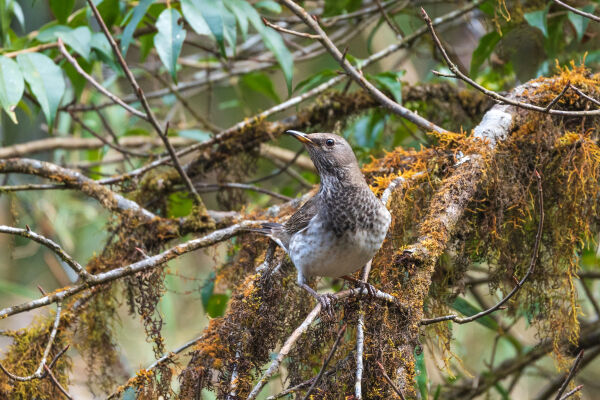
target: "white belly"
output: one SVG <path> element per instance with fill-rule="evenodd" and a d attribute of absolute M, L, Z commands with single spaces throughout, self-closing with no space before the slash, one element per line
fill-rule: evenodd
<path fill-rule="evenodd" d="M 385 237 L 385 231 L 378 235 L 362 230 L 358 230 L 352 233 L 348 232 L 339 238 L 332 232 L 312 220 L 305 229 L 297 233 L 291 238 L 289 249 L 290 256 L 299 273 L 299 282 L 305 277 L 314 276 L 339 277 L 343 275 L 354 273 L 361 268 L 373 257 L 380 247 Z"/>

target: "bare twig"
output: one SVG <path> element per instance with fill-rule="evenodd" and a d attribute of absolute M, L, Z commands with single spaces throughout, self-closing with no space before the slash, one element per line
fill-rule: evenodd
<path fill-rule="evenodd" d="M 249 126 L 256 121 L 262 120 L 269 116 L 286 110 L 310 98 L 322 93 L 328 89 L 343 81 L 347 77 L 344 75 L 340 75 L 298 96 L 292 98 L 252 117 L 240 122 L 226 130 L 220 133 L 210 140 L 190 146 L 177 152 L 177 156 L 182 156 L 198 150 L 202 150 L 208 148 L 229 138 L 239 131 Z M 397 43 L 393 44 L 364 60 L 361 66 L 365 67 L 411 45 L 420 37 L 427 32 L 427 26 L 422 26 L 411 34 Z M 164 164 L 171 159 L 168 157 L 163 157 L 155 161 L 135 170 L 126 173 L 100 182 L 105 183 L 117 183 L 141 175 L 150 170 Z M 452 21 L 476 8 L 484 0 L 477 0 L 472 3 L 468 4 L 434 20 L 432 25 L 436 26 Z M 186 89 L 180 85 L 176 89 L 181 90 Z"/>
<path fill-rule="evenodd" d="M 549 112 L 552 108 L 564 95 L 570 87 L 570 81 L 568 81 L 561 92 L 546 106 L 545 111 L 545 112 Z"/>
<path fill-rule="evenodd" d="M 375 0 L 375 1 L 380 12 L 385 20 L 387 24 L 394 32 L 398 37 L 403 36 L 403 34 L 398 26 L 389 18 L 388 14 L 382 4 L 380 0 Z"/>
<path fill-rule="evenodd" d="M 38 308 L 54 303 L 59 302 L 92 287 L 96 287 L 139 272 L 159 267 L 165 263 L 184 254 L 198 249 L 207 247 L 226 240 L 241 233 L 258 226 L 267 221 L 243 221 L 228 227 L 214 231 L 204 236 L 177 245 L 156 255 L 149 257 L 137 262 L 102 273 L 96 274 L 92 281 L 64 288 L 53 292 L 39 299 L 5 308 L 0 311 L 0 319 L 26 311 Z M 395 301 L 392 296 L 381 292 L 379 296 L 388 301 Z"/>
<path fill-rule="evenodd" d="M 538 106 L 509 98 L 499 94 L 482 86 L 460 71 L 458 67 L 452 62 L 437 35 L 435 31 L 431 20 L 423 8 L 421 8 L 422 16 L 428 27 L 436 45 L 440 51 L 446 63 L 450 69 L 457 77 L 476 89 L 500 103 L 508 104 L 525 109 L 554 115 L 573 116 L 600 115 L 600 110 L 577 111 L 546 109 L 546 107 Z"/>
<path fill-rule="evenodd" d="M 153 127 L 163 142 L 168 151 L 170 158 L 185 184 L 192 195 L 196 204 L 202 204 L 202 200 L 196 191 L 189 177 L 185 171 L 181 166 L 177 154 L 174 150 L 167 137 L 168 125 L 163 129 L 155 116 L 142 89 L 139 85 L 121 53 L 118 45 L 110 33 L 99 12 L 92 0 L 87 1 L 96 19 L 108 41 L 121 67 L 146 113 L 147 119 Z"/>
<path fill-rule="evenodd" d="M 282 27 L 276 24 L 271 23 L 267 19 L 263 17 L 262 20 L 265 25 L 280 32 L 285 33 L 304 38 L 316 40 L 321 40 L 321 37 L 318 35 L 305 33 L 296 31 Z"/>
<path fill-rule="evenodd" d="M 48 342 L 43 353 L 42 358 L 40 362 L 38 367 L 34 373 L 28 376 L 24 377 L 19 376 L 11 373 L 0 363 L 0 368 L 10 379 L 21 382 L 31 381 L 31 380 L 43 378 L 47 372 L 44 369 L 49 354 L 56 336 L 57 331 L 59 326 L 62 309 L 62 303 L 59 301 L 57 304 L 56 314 L 49 337 Z M 62 350 L 59 354 L 60 355 L 64 353 Z M 58 356 L 54 358 L 58 360 Z"/>
<path fill-rule="evenodd" d="M 283 360 L 291 350 L 302 334 L 307 331 L 309 327 L 320 313 L 321 309 L 321 304 L 319 301 L 317 304 L 304 320 L 288 338 L 283 345 L 280 351 L 276 357 L 271 363 L 269 367 L 256 384 L 248 396 L 246 400 L 254 400 L 269 380 L 278 370 Z M 334 299 L 338 300 L 349 297 L 369 294 L 366 288 L 355 288 L 339 292 L 333 295 Z M 387 302 L 396 303 L 396 298 L 388 294 L 375 289 L 375 297 Z M 0 317 L 3 315 L 0 311 Z"/>
<path fill-rule="evenodd" d="M 63 394 L 67 399 L 71 400 L 73 399 L 72 397 L 62 385 L 58 381 L 48 366 L 44 365 L 44 368 L 47 374 L 53 383 Z"/>
<path fill-rule="evenodd" d="M 553 0 L 554 2 L 555 3 L 565 8 L 574 13 L 582 16 L 592 20 L 596 22 L 600 22 L 600 17 L 593 15 L 593 14 L 582 11 L 563 2 L 559 0 Z"/>
<path fill-rule="evenodd" d="M 312 392 L 318 384 L 323 375 L 337 348 L 346 330 L 347 325 L 345 323 L 338 332 L 336 339 L 327 357 L 323 362 L 321 369 L 310 387 L 307 391 L 302 400 L 307 400 Z"/>
<path fill-rule="evenodd" d="M 392 388 L 397 395 L 403 400 L 406 400 L 401 390 L 395 385 L 391 379 L 387 374 L 384 367 L 383 366 L 380 362 L 377 362 L 378 365 L 383 375 L 387 382 Z"/>
<path fill-rule="evenodd" d="M 0 173 L 21 173 L 43 177 L 52 180 L 63 183 L 66 187 L 78 189 L 83 193 L 95 199 L 104 207 L 112 211 L 122 213 L 131 213 L 143 220 L 149 222 L 157 218 L 156 215 L 145 209 L 135 202 L 124 197 L 112 191 L 106 187 L 78 172 L 60 167 L 51 163 L 25 158 L 12 158 L 8 159 L 0 159 Z"/>
<path fill-rule="evenodd" d="M 529 267 L 526 273 L 509 294 L 489 309 L 480 312 L 469 317 L 461 318 L 454 314 L 430 319 L 421 320 L 420 325 L 427 325 L 450 320 L 459 324 L 465 324 L 492 313 L 499 309 L 519 291 L 534 270 L 537 262 L 544 220 L 543 197 L 543 193 L 541 181 L 541 177 L 537 171 L 534 171 L 534 175 L 537 180 L 539 209 L 539 221 L 532 255 Z"/>
<path fill-rule="evenodd" d="M 563 383 L 559 389 L 557 394 L 555 398 L 556 400 L 560 400 L 568 385 L 575 375 L 578 369 L 584 354 L 584 350 L 581 350 L 577 356 L 570 370 Z"/>
<path fill-rule="evenodd" d="M 140 152 L 132 151 L 117 144 L 111 142 L 93 130 L 72 112 L 70 115 L 72 119 L 76 122 L 86 131 L 91 134 L 99 140 L 104 144 L 124 155 L 128 155 L 138 157 L 149 157 L 153 155 L 151 154 Z M 97 113 L 100 114 L 100 112 Z"/>
<path fill-rule="evenodd" d="M 291 0 L 279 0 L 284 4 L 318 34 L 321 38 L 322 43 L 333 57 L 349 75 L 353 79 L 362 87 L 370 93 L 379 103 L 392 112 L 427 130 L 442 132 L 447 131 L 397 103 L 388 97 L 367 80 L 343 55 L 321 27 L 318 22 L 314 19 L 300 6 L 295 3 Z"/>
<path fill-rule="evenodd" d="M 572 396 L 578 392 L 582 389 L 584 385 L 579 385 L 572 390 L 568 392 L 562 397 L 561 396 L 560 400 L 565 400 Z"/>
<path fill-rule="evenodd" d="M 60 51 L 65 57 L 69 63 L 71 63 L 78 73 L 82 76 L 97 89 L 103 94 L 116 104 L 120 105 L 122 107 L 132 114 L 147 121 L 147 115 L 144 113 L 134 108 L 109 91 L 105 88 L 99 83 L 90 75 L 81 68 L 77 61 L 67 50 L 64 45 L 63 41 L 59 38 L 57 43 Z"/>
<path fill-rule="evenodd" d="M 92 275 L 87 272 L 79 263 L 68 254 L 55 242 L 29 229 L 23 229 L 0 225 L 0 233 L 10 234 L 25 237 L 43 245 L 51 250 L 85 281 L 93 279 Z"/>
<path fill-rule="evenodd" d="M 226 188 L 230 188 L 246 190 L 253 191 L 260 193 L 266 194 L 270 196 L 284 201 L 289 201 L 293 198 L 260 187 L 249 184 L 229 182 L 227 183 L 194 183 L 195 187 L 199 188 L 201 192 L 209 192 Z"/>
<path fill-rule="evenodd" d="M 596 99 L 595 99 L 581 91 L 581 90 L 574 86 L 571 86 L 571 87 L 579 96 L 584 97 L 584 98 L 598 106 L 600 106 L 600 101 Z"/>
<path fill-rule="evenodd" d="M 354 397 L 358 400 L 362 399 L 362 384 L 363 362 L 364 340 L 364 311 L 363 306 L 361 301 L 359 304 L 358 318 L 356 332 L 356 365 L 355 380 Z"/>

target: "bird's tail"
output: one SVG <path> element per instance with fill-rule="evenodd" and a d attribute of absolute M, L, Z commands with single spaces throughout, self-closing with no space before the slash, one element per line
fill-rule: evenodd
<path fill-rule="evenodd" d="M 283 225 L 279 223 L 269 222 L 265 222 L 260 225 L 260 227 L 254 228 L 249 228 L 247 229 L 248 231 L 260 233 L 267 236 L 271 236 L 275 234 L 277 232 L 282 230 L 283 229 Z"/>
<path fill-rule="evenodd" d="M 248 228 L 247 230 L 252 232 L 256 232 L 264 235 L 270 238 L 282 248 L 287 252 L 287 240 L 285 240 L 285 235 L 281 235 L 284 231 L 284 227 L 281 223 L 266 222 L 255 228 Z"/>

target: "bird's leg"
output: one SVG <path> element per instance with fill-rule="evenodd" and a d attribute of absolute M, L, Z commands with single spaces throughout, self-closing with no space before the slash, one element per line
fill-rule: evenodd
<path fill-rule="evenodd" d="M 330 294 L 320 294 L 318 293 L 308 285 L 304 283 L 299 285 L 305 290 L 319 302 L 322 306 L 322 310 L 326 312 L 332 318 L 334 314 L 333 311 L 333 301 L 335 301 L 334 297 Z"/>
<path fill-rule="evenodd" d="M 344 275 L 339 278 L 341 278 L 354 284 L 359 288 L 361 289 L 361 295 L 363 292 L 365 288 L 369 296 L 374 297 L 375 297 L 376 289 L 370 284 L 357 279 L 349 275 Z"/>
<path fill-rule="evenodd" d="M 330 294 L 319 294 L 307 284 L 304 276 L 301 271 L 298 271 L 298 277 L 297 282 L 299 286 L 305 290 L 321 304 L 322 310 L 326 312 L 329 316 L 333 318 L 333 305 L 334 297 Z"/>

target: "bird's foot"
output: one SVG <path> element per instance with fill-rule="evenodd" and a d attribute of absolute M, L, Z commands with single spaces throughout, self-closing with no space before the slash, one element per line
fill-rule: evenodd
<path fill-rule="evenodd" d="M 329 294 L 320 294 L 322 295 L 318 295 L 317 299 L 321 305 L 322 309 L 322 311 L 326 313 L 330 318 L 334 318 L 334 310 L 333 305 L 335 301 L 335 297 L 333 295 Z"/>
<path fill-rule="evenodd" d="M 353 277 L 348 275 L 345 275 L 341 277 L 341 278 L 354 284 L 356 287 L 360 289 L 359 295 L 363 296 L 366 289 L 366 294 L 371 297 L 375 297 L 377 290 L 374 286 L 366 282 L 357 279 Z"/>
<path fill-rule="evenodd" d="M 305 290 L 321 304 L 321 310 L 326 313 L 329 317 L 333 318 L 334 315 L 333 304 L 335 301 L 335 297 L 331 294 L 318 294 L 316 291 L 306 284 L 299 284 Z"/>
<path fill-rule="evenodd" d="M 365 289 L 366 291 L 368 296 L 372 298 L 374 298 L 376 294 L 376 290 L 374 286 L 366 282 L 360 281 L 357 285 L 357 286 L 360 290 L 360 296 L 364 295 Z"/>

